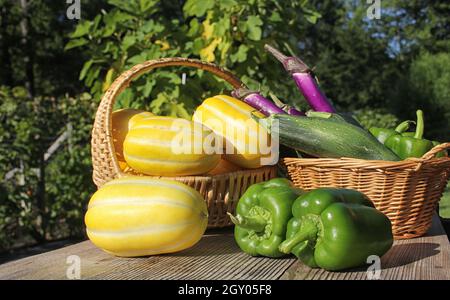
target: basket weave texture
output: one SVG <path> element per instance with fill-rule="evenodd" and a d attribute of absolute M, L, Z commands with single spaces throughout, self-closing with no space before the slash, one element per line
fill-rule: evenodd
<path fill-rule="evenodd" d="M 112 131 L 112 114 L 115 101 L 122 91 L 137 77 L 156 68 L 175 66 L 186 66 L 205 70 L 225 80 L 235 88 L 243 86 L 240 80 L 231 73 L 213 64 L 191 59 L 174 57 L 147 61 L 137 65 L 121 74 L 111 85 L 102 98 L 97 111 L 93 127 L 91 143 L 91 149 L 93 168 L 93 180 L 98 188 L 110 180 L 131 174 L 136 175 L 132 170 L 121 171 L 114 149 Z M 167 177 L 140 175 L 155 178 L 165 178 L 180 181 L 199 191 L 207 203 L 209 215 L 208 228 L 215 228 L 228 226 L 232 224 L 226 212 L 233 213 L 240 197 L 251 184 L 268 180 L 275 177 L 277 172 L 276 166 L 267 166 L 257 169 L 245 170 L 210 176 L 197 176 Z"/>
<path fill-rule="evenodd" d="M 283 162 L 287 168 L 289 176 L 296 186 L 305 190 L 309 190 L 321 187 L 338 187 L 355 189 L 367 195 L 379 210 L 388 216 L 391 222 L 395 239 L 404 239 L 422 236 L 427 232 L 431 225 L 433 215 L 450 176 L 450 157 L 435 158 L 435 154 L 444 150 L 450 148 L 450 143 L 444 143 L 435 147 L 420 158 L 411 158 L 398 162 L 354 159 L 348 158 L 333 159 L 323 158 L 314 159 L 290 158 L 285 158 Z"/>

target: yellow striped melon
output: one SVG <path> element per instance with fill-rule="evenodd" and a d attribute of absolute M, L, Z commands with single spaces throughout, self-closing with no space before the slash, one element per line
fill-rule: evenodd
<path fill-rule="evenodd" d="M 225 150 L 224 158 L 229 161 L 243 168 L 256 168 L 261 167 L 261 157 L 270 157 L 270 152 L 265 150 L 265 152 L 261 151 L 260 145 L 266 145 L 270 148 L 270 137 L 266 130 L 250 117 L 252 113 L 259 117 L 264 117 L 264 115 L 257 111 L 252 107 L 240 100 L 226 95 L 218 95 L 207 99 L 197 108 L 193 116 L 193 121 L 201 123 L 207 127 L 212 129 L 217 135 L 222 137 Z M 227 142 L 229 146 L 227 150 Z"/>
<path fill-rule="evenodd" d="M 216 153 L 214 150 L 203 146 L 212 145 L 217 137 L 211 130 L 201 125 L 184 119 L 170 117 L 152 116 L 138 121 L 129 131 L 124 142 L 124 157 L 129 166 L 138 172 L 149 175 L 166 176 L 179 176 L 203 174 L 213 169 L 218 163 L 220 159 L 220 153 Z M 206 143 L 211 140 L 210 144 Z"/>
<path fill-rule="evenodd" d="M 129 129 L 138 121 L 142 119 L 154 115 L 151 113 L 146 111 L 135 109 L 120 109 L 112 112 L 112 130 L 113 142 L 116 155 L 119 162 L 119 166 L 123 171 L 127 166 L 123 154 L 123 143 L 127 134 Z"/>
<path fill-rule="evenodd" d="M 94 194 L 90 200 L 85 218 L 87 234 L 90 240 L 98 247 L 111 254 L 127 257 L 151 255 L 176 252 L 191 247 L 199 241 L 206 229 L 208 215 L 205 201 L 197 191 L 180 182 L 169 180 L 135 176 L 129 176 L 110 181 L 104 185 Z"/>

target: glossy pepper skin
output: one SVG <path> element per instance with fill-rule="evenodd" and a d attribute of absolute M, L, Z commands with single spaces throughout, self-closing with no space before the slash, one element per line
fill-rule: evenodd
<path fill-rule="evenodd" d="M 279 250 L 285 253 L 291 253 L 298 257 L 302 262 L 311 267 L 319 267 L 327 270 L 334 271 L 360 266 L 366 264 L 367 258 L 371 255 L 383 256 L 391 247 L 393 242 L 391 224 L 388 218 L 382 213 L 375 209 L 371 201 L 363 194 L 354 190 L 330 188 L 320 188 L 301 195 L 292 205 L 293 218 L 289 221 L 285 241 L 280 245 Z"/>
<path fill-rule="evenodd" d="M 404 133 L 398 133 L 393 135 L 386 139 L 385 146 L 389 148 L 402 159 L 413 157 L 419 158 L 421 157 L 439 143 L 425 139 L 423 139 L 424 127 L 423 113 L 422 110 L 417 110 L 416 114 L 417 114 L 416 130 L 413 137 L 410 132 Z M 438 157 L 443 155 L 443 153 L 440 153 L 436 156 Z"/>
<path fill-rule="evenodd" d="M 236 216 L 229 215 L 235 226 L 235 240 L 242 251 L 253 256 L 279 257 L 286 254 L 279 251 L 278 247 L 285 238 L 287 224 L 292 215 L 292 205 L 295 199 L 301 194 L 301 190 L 294 187 L 290 181 L 284 178 L 277 178 L 264 182 L 251 185 L 240 199 L 236 208 Z"/>
<path fill-rule="evenodd" d="M 379 142 L 384 144 L 386 140 L 390 137 L 394 135 L 400 134 L 404 132 L 409 129 L 409 125 L 413 122 L 408 120 L 399 124 L 395 129 L 385 128 L 373 127 L 369 129 L 369 131 L 372 135 L 376 137 Z"/>

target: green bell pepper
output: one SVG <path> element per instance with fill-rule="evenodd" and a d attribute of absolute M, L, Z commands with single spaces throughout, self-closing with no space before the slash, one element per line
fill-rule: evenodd
<path fill-rule="evenodd" d="M 284 178 L 276 178 L 265 182 L 254 184 L 249 187 L 239 200 L 236 209 L 236 216 L 229 214 L 232 221 L 235 225 L 235 239 L 239 247 L 246 253 L 255 256 L 279 257 L 285 255 L 278 250 L 278 247 L 285 238 L 287 223 L 292 216 L 292 205 L 295 199 L 301 194 L 301 190 L 294 187 L 290 181 Z"/>
<path fill-rule="evenodd" d="M 421 157 L 439 143 L 435 141 L 428 140 L 423 138 L 424 129 L 424 125 L 423 114 L 422 110 L 417 110 L 416 115 L 417 115 L 416 130 L 412 137 L 412 133 L 407 132 L 394 134 L 387 138 L 384 144 L 402 159 L 413 157 L 419 158 Z M 444 155 L 444 153 L 439 153 L 435 156 L 439 157 Z"/>
<path fill-rule="evenodd" d="M 397 134 L 402 133 L 409 129 L 410 122 L 411 123 L 415 123 L 415 122 L 407 120 L 399 124 L 395 129 L 385 128 L 373 127 L 369 129 L 369 131 L 372 135 L 376 137 L 379 142 L 384 144 L 387 139 L 392 136 Z"/>
<path fill-rule="evenodd" d="M 279 250 L 284 253 L 291 253 L 298 257 L 302 262 L 311 267 L 320 267 L 327 270 L 335 271 L 364 265 L 371 254 L 381 256 L 389 250 L 393 243 L 391 224 L 388 218 L 382 213 L 375 209 L 371 201 L 363 194 L 354 190 L 330 188 L 320 188 L 301 195 L 292 206 L 293 217 L 288 224 L 286 236 L 286 240 L 279 245 Z"/>

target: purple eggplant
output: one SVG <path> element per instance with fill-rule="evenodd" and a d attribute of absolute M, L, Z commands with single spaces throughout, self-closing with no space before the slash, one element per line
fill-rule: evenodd
<path fill-rule="evenodd" d="M 269 45 L 264 45 L 265 50 L 272 54 L 276 59 L 282 63 L 286 71 L 290 73 L 300 91 L 303 95 L 310 106 L 315 111 L 324 112 L 328 112 L 332 113 L 336 111 L 331 103 L 319 88 L 310 68 L 299 58 L 294 56 L 289 57 L 280 52 L 280 51 Z"/>
<path fill-rule="evenodd" d="M 258 92 L 247 89 L 247 88 L 242 87 L 232 91 L 231 94 L 234 97 L 242 100 L 254 108 L 258 110 L 264 114 L 264 115 L 269 116 L 272 114 L 285 114 L 287 113 L 277 106 L 272 102 L 261 95 Z"/>

